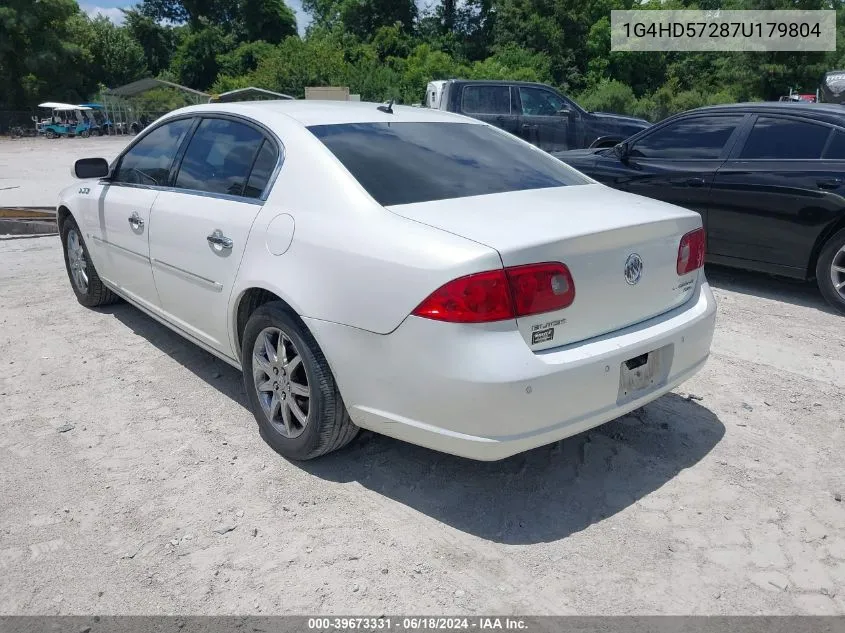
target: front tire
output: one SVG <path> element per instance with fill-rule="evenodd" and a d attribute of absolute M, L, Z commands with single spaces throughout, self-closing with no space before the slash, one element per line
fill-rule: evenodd
<path fill-rule="evenodd" d="M 102 283 L 92 262 L 81 232 L 73 217 L 69 217 L 62 225 L 61 234 L 66 268 L 72 288 L 80 304 L 87 307 L 94 307 L 106 305 L 117 302 L 119 298 Z"/>
<path fill-rule="evenodd" d="M 245 389 L 262 438 L 279 454 L 293 460 L 308 460 L 339 449 L 354 439 L 359 429 L 350 419 L 329 366 L 314 338 L 301 321 L 289 312 L 281 302 L 271 302 L 259 307 L 250 317 L 243 332 L 241 358 Z"/>
<path fill-rule="evenodd" d="M 828 303 L 837 310 L 845 314 L 845 228 L 832 236 L 825 244 L 819 256 L 816 268 L 816 275 L 817 283 L 822 294 Z"/>

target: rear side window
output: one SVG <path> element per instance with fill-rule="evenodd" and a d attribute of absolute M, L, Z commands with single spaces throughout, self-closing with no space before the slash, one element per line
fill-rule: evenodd
<path fill-rule="evenodd" d="M 150 132 L 141 139 L 123 156 L 114 179 L 115 182 L 151 185 L 166 185 L 173 160 L 185 134 L 192 125 L 193 119 L 180 119 L 162 125 Z"/>
<path fill-rule="evenodd" d="M 251 170 L 264 139 L 263 134 L 250 126 L 229 120 L 212 118 L 203 120 L 191 139 L 181 164 L 174 187 L 217 194 L 224 194 L 242 196 Z"/>
<path fill-rule="evenodd" d="M 278 153 L 274 145 L 270 141 L 265 140 L 257 156 L 244 192 L 245 196 L 253 198 L 259 198 L 266 187 L 272 175 L 278 160 Z"/>
<path fill-rule="evenodd" d="M 662 127 L 644 136 L 634 144 L 630 152 L 631 156 L 646 158 L 697 159 L 718 159 L 731 136 L 745 115 L 727 115 L 725 116 L 713 116 L 695 117 L 678 120 Z"/>
<path fill-rule="evenodd" d="M 343 164 L 376 201 L 385 206 L 422 202 L 523 190 L 585 184 L 590 180 L 554 158 L 521 142 L 514 137 L 485 125 L 461 123 L 403 123 L 362 123 L 313 126 L 309 128 Z"/>
<path fill-rule="evenodd" d="M 824 159 L 845 160 L 845 133 L 836 130 L 824 154 Z"/>
<path fill-rule="evenodd" d="M 762 116 L 757 119 L 740 155 L 740 159 L 820 159 L 831 129 L 825 126 L 801 120 Z"/>
<path fill-rule="evenodd" d="M 462 98 L 462 111 L 469 114 L 510 114 L 511 108 L 510 88 L 506 86 L 467 85 L 463 87 Z"/>

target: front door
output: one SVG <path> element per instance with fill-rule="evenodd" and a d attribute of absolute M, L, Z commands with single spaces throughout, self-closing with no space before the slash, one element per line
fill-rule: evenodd
<path fill-rule="evenodd" d="M 163 186 L 167 184 L 170 169 L 180 144 L 192 125 L 192 118 L 174 120 L 156 128 L 137 142 L 120 158 L 113 175 L 103 189 L 99 206 L 99 234 L 94 236 L 95 243 L 106 260 L 103 277 L 117 287 L 122 294 L 148 308 L 156 308 L 159 303 L 150 263 L 149 252 L 150 212 Z"/>
<path fill-rule="evenodd" d="M 204 118 L 191 139 L 174 180 L 174 189 L 162 192 L 153 205 L 150 238 L 150 254 L 153 273 L 164 316 L 189 334 L 224 354 L 234 358 L 229 334 L 228 307 L 231 293 L 252 225 L 263 204 L 264 191 L 278 161 L 279 152 L 275 144 L 258 129 L 245 123 L 224 118 Z"/>
<path fill-rule="evenodd" d="M 621 162 L 620 167 L 606 183 L 610 186 L 637 194 L 657 199 L 693 210 L 701 214 L 705 229 L 709 224 L 710 188 L 716 171 L 723 163 L 735 140 L 746 114 L 731 115 L 712 115 L 683 118 L 659 127 L 640 137 L 629 147 L 627 156 Z"/>
<path fill-rule="evenodd" d="M 573 136 L 574 128 L 570 119 L 577 114 L 562 98 L 552 91 L 544 88 L 529 86 L 520 86 L 518 89 L 521 105 L 523 136 L 542 149 L 550 152 L 574 149 L 575 145 Z"/>

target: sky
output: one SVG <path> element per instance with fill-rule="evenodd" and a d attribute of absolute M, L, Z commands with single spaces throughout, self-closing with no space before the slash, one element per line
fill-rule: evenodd
<path fill-rule="evenodd" d="M 120 24 L 123 19 L 123 15 L 120 10 L 122 8 L 129 8 L 133 3 L 122 0 L 95 0 L 90 2 L 82 1 L 80 4 L 81 8 L 89 15 L 93 17 L 99 14 L 109 18 L 114 22 Z M 298 29 L 301 35 L 304 35 L 305 29 L 310 22 L 310 16 L 302 10 L 301 0 L 285 0 L 287 4 L 295 11 L 296 15 Z"/>

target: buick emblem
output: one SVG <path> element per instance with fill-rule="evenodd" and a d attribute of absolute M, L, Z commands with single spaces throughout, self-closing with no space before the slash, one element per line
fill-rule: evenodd
<path fill-rule="evenodd" d="M 630 285 L 635 285 L 640 281 L 642 274 L 644 264 L 642 259 L 637 253 L 631 253 L 628 257 L 625 263 L 624 270 L 624 275 L 626 282 Z"/>

